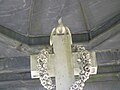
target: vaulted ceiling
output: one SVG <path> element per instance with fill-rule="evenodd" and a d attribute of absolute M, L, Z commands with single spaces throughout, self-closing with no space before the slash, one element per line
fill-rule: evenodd
<path fill-rule="evenodd" d="M 77 44 L 81 44 L 85 46 L 88 50 L 94 50 L 96 53 L 98 68 L 98 74 L 91 77 L 86 86 L 84 90 L 97 90 L 101 90 L 100 85 L 103 90 L 119 90 L 120 86 L 119 87 L 120 81 L 120 0 L 0 0 L 0 90 L 38 90 L 36 89 L 44 90 L 39 85 L 39 81 L 36 79 L 30 79 L 30 65 L 29 58 L 30 54 L 38 53 L 41 48 L 45 47 L 49 47 L 49 37 L 52 30 L 57 24 L 58 19 L 61 17 L 63 18 L 63 23 L 70 28 L 72 35 L 73 43 Z M 116 89 L 112 89 L 114 85 Z M 103 82 L 105 83 L 100 83 Z"/>

